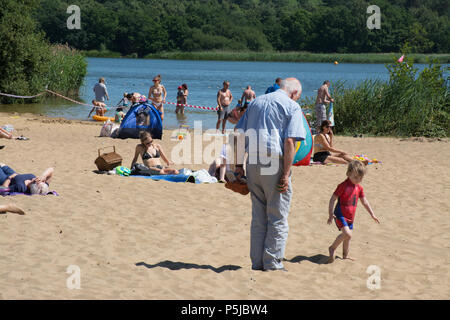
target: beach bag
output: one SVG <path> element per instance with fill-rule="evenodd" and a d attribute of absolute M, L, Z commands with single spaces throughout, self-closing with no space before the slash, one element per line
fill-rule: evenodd
<path fill-rule="evenodd" d="M 115 146 L 112 146 L 113 150 L 113 152 L 106 153 L 100 154 L 100 150 L 107 148 L 108 147 L 98 149 L 98 156 L 96 160 L 95 159 L 95 163 L 99 171 L 108 171 L 112 170 L 118 166 L 122 166 L 122 157 L 118 154 L 117 154 L 115 150 Z"/>
<path fill-rule="evenodd" d="M 108 119 L 103 125 L 101 129 L 100 136 L 101 137 L 110 137 L 112 132 L 113 127 L 113 123 Z"/>

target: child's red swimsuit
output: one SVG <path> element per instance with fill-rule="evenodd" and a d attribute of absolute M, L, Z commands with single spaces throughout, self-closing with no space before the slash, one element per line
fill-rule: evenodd
<path fill-rule="evenodd" d="M 349 178 L 337 186 L 337 188 L 333 194 L 338 197 L 338 202 L 335 208 L 334 213 L 336 217 L 335 221 L 338 228 L 340 231 L 344 226 L 348 226 L 351 229 L 353 229 L 353 225 L 357 204 L 358 198 L 364 197 L 364 194 L 362 186 L 353 184 Z"/>

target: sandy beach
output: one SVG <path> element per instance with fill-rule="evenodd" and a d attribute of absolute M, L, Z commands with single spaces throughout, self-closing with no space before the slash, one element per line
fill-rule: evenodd
<path fill-rule="evenodd" d="M 362 183 L 365 193 L 381 224 L 374 223 L 362 205 L 358 205 L 350 254 L 358 261 L 337 260 L 331 264 L 326 264 L 328 247 L 339 233 L 335 226 L 326 224 L 329 199 L 338 184 L 347 178 L 345 165 L 294 167 L 292 174 L 294 192 L 289 219 L 290 228 L 284 265 L 289 272 L 270 272 L 252 271 L 249 255 L 251 204 L 250 197 L 231 192 L 221 184 L 177 183 L 94 173 L 98 148 L 114 145 L 123 159 L 123 166 L 130 166 L 138 140 L 130 139 L 124 140 L 99 137 L 101 123 L 72 121 L 27 114 L 0 114 L 0 125 L 13 124 L 16 134 L 31 138 L 26 141 L 0 139 L 0 160 L 19 172 L 39 174 L 48 167 L 54 167 L 55 173 L 49 189 L 57 191 L 60 196 L 1 196 L 1 204 L 13 203 L 23 208 L 27 215 L 0 214 L 0 299 L 329 299 L 449 299 L 450 259 L 450 172 L 449 165 L 450 145 L 447 141 L 368 137 L 358 138 L 337 136 L 335 145 L 346 151 L 379 159 L 383 163 L 369 165 L 368 173 Z M 81 289 L 69 289 L 67 268 L 73 264 L 80 268 Z M 372 265 L 379 267 L 381 280 L 379 289 L 368 289 L 367 281 L 371 274 L 366 271 Z M 170 140 L 171 133 L 166 130 L 160 143 L 168 155 L 178 142 Z M 208 169 L 209 163 L 177 165 L 176 168 Z M 342 258 L 342 247 L 338 247 L 337 256 Z"/>

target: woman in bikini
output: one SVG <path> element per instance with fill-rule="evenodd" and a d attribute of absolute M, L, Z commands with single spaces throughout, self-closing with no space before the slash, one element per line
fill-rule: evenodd
<path fill-rule="evenodd" d="M 161 77 L 162 76 L 158 75 L 152 80 L 154 84 L 154 85 L 150 87 L 148 95 L 148 99 L 152 101 L 153 105 L 161 112 L 161 120 L 163 120 L 164 116 L 164 112 L 163 105 L 165 102 L 167 93 L 165 88 L 161 83 Z"/>
<path fill-rule="evenodd" d="M 162 166 L 161 159 L 169 166 L 174 164 L 168 160 L 163 151 L 162 147 L 158 144 L 153 143 L 153 139 L 150 133 L 146 131 L 142 131 L 139 136 L 140 138 L 141 144 L 136 145 L 135 154 L 133 160 L 131 164 L 131 169 L 137 161 L 139 156 L 141 156 L 144 165 L 148 167 L 151 171 L 151 175 L 179 174 L 178 170 Z"/>
<path fill-rule="evenodd" d="M 314 137 L 314 153 L 313 160 L 314 162 L 329 163 L 333 163 L 346 164 L 352 161 L 352 157 L 345 152 L 346 151 L 339 150 L 333 147 L 333 138 L 334 136 L 331 127 L 331 122 L 328 120 L 324 120 L 321 125 L 320 129 L 320 133 Z"/>

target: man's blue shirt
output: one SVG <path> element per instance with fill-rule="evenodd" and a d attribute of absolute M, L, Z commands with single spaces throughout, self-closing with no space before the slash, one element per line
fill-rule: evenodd
<path fill-rule="evenodd" d="M 292 138 L 297 141 L 306 139 L 306 131 L 303 125 L 301 108 L 298 103 L 289 98 L 286 91 L 279 89 L 272 93 L 264 95 L 258 97 L 250 103 L 246 111 L 236 126 L 236 129 L 241 129 L 247 134 L 246 143 L 246 151 L 250 155 L 255 155 L 261 152 L 268 153 L 273 156 L 282 156 L 284 151 L 284 140 L 287 138 Z M 259 150 L 265 146 L 266 150 Z"/>

